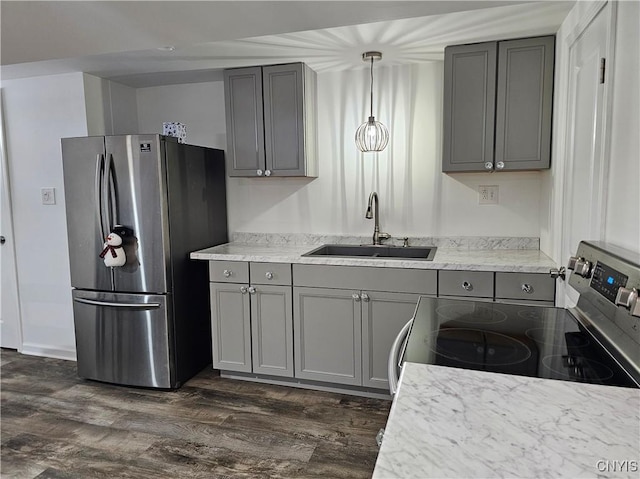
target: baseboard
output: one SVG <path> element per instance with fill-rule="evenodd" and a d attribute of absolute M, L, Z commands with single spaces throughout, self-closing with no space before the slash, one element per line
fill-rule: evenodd
<path fill-rule="evenodd" d="M 75 350 L 55 348 L 45 345 L 29 343 L 22 343 L 22 348 L 18 351 L 23 354 L 60 359 L 74 361 L 78 360 L 77 359 Z"/>

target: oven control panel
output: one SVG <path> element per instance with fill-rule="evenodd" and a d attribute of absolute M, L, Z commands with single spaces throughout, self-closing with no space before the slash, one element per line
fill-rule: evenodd
<path fill-rule="evenodd" d="M 628 276 L 599 261 L 595 265 L 590 283 L 590 287 L 598 292 L 611 302 L 615 304 L 616 298 L 619 288 L 627 286 Z"/>
<path fill-rule="evenodd" d="M 640 376 L 640 299 L 638 295 L 640 291 L 640 252 L 625 250 L 610 244 L 593 241 L 581 241 L 574 257 L 566 269 L 573 270 L 569 277 L 569 285 L 577 291 L 580 295 L 576 306 L 605 337 L 616 338 L 617 345 L 634 364 Z M 589 264 L 590 268 L 585 267 Z"/>

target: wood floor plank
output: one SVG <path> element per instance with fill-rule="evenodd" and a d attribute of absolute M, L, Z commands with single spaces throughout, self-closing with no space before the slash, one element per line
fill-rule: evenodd
<path fill-rule="evenodd" d="M 78 379 L 74 362 L 23 355 L 0 348 L 1 446 L 0 477 L 25 479 L 114 478 L 351 478 L 370 477 L 377 454 L 375 435 L 386 422 L 390 401 L 221 378 L 208 367 L 176 391 L 167 391 L 126 387 Z"/>

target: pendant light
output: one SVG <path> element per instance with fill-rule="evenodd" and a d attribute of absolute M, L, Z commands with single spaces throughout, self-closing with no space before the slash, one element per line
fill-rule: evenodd
<path fill-rule="evenodd" d="M 363 61 L 370 61 L 371 65 L 371 81 L 370 96 L 371 106 L 370 115 L 367 121 L 361 124 L 358 128 L 355 135 L 356 146 L 363 152 L 378 152 L 384 150 L 388 143 L 389 135 L 387 128 L 381 123 L 375 120 L 373 113 L 373 62 L 382 59 L 382 52 L 370 51 L 362 54 Z"/>

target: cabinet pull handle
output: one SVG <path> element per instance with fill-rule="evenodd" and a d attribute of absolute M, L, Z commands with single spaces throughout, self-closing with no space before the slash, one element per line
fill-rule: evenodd
<path fill-rule="evenodd" d="M 251 294 L 255 294 L 256 292 L 256 288 L 252 286 L 251 285 L 248 289 L 248 292 Z"/>
<path fill-rule="evenodd" d="M 462 284 L 462 288 L 467 291 L 469 291 L 473 290 L 473 286 L 470 282 L 466 281 L 465 280 Z"/>
<path fill-rule="evenodd" d="M 362 293 L 361 296 L 362 301 L 367 302 L 369 302 L 370 298 L 367 293 Z"/>
<path fill-rule="evenodd" d="M 272 280 L 274 276 L 275 275 L 271 272 L 270 271 L 266 272 L 265 276 L 268 280 Z"/>
<path fill-rule="evenodd" d="M 353 300 L 357 301 L 355 302 L 360 302 L 361 298 L 357 293 L 353 293 L 352 296 Z"/>
<path fill-rule="evenodd" d="M 266 171 L 265 169 L 264 175 L 267 177 L 271 176 L 271 172 L 272 174 L 271 170 L 267 169 Z"/>
<path fill-rule="evenodd" d="M 493 163 L 491 162 L 485 162 L 484 166 L 486 170 L 492 170 L 493 168 Z"/>
<path fill-rule="evenodd" d="M 521 288 L 524 293 L 531 294 L 533 293 L 533 287 L 529 284 L 525 283 L 521 285 Z"/>
<path fill-rule="evenodd" d="M 497 170 L 501 170 L 504 169 L 505 165 L 504 162 L 500 161 L 499 160 L 496 164 L 496 168 Z"/>
<path fill-rule="evenodd" d="M 241 286 L 240 289 L 240 290 L 242 294 L 246 294 L 248 290 L 249 289 L 245 286 Z"/>
<path fill-rule="evenodd" d="M 257 176 L 262 176 L 263 174 L 263 170 L 259 169 L 256 172 Z"/>
<path fill-rule="evenodd" d="M 223 275 L 228 278 L 232 276 L 232 274 L 233 274 L 231 270 L 224 269 L 226 270 L 223 271 Z"/>

